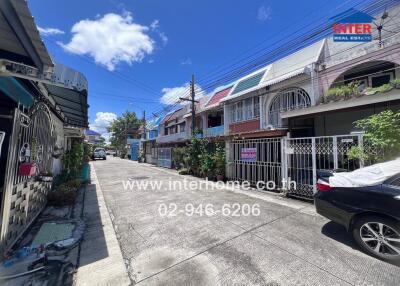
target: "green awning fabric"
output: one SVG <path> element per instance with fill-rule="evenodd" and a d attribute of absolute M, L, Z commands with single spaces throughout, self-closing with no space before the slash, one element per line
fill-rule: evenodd
<path fill-rule="evenodd" d="M 243 91 L 251 88 L 257 86 L 260 82 L 262 78 L 265 73 L 265 71 L 263 71 L 261 72 L 256 74 L 250 77 L 239 82 L 232 93 L 231 94 L 231 95 L 236 94 Z"/>
<path fill-rule="evenodd" d="M 9 97 L 16 102 L 22 103 L 21 104 L 26 107 L 29 107 L 33 105 L 34 99 L 33 95 L 27 90 L 24 87 L 18 80 L 13 77 L 10 77 L 0 76 L 0 90 Z"/>

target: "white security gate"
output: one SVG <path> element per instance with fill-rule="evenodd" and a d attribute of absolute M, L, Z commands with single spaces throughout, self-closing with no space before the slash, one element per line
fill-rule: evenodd
<path fill-rule="evenodd" d="M 228 177 L 232 180 L 237 181 L 247 181 L 254 185 L 259 181 L 268 182 L 273 181 L 278 189 L 280 189 L 282 185 L 282 144 L 281 146 L 282 138 L 264 138 L 262 139 L 253 139 L 235 140 L 229 143 L 228 161 L 229 167 Z"/>
<path fill-rule="evenodd" d="M 367 154 L 376 154 L 380 151 L 369 144 L 364 144 L 363 139 L 363 134 L 355 135 L 330 136 L 322 137 L 292 138 L 285 138 L 283 143 L 284 153 L 284 175 L 287 180 L 293 181 L 297 184 L 288 185 L 287 193 L 293 196 L 305 198 L 312 198 L 313 192 L 315 192 L 317 177 L 317 170 L 324 169 L 328 170 L 341 169 L 351 171 L 369 164 L 373 162 L 364 162 L 361 160 L 351 160 L 348 156 L 348 151 L 354 146 L 362 146 Z"/>
<path fill-rule="evenodd" d="M 158 151 L 157 166 L 162 167 L 168 168 L 172 168 L 172 160 L 171 153 L 172 155 L 171 149 L 173 148 L 157 148 Z"/>

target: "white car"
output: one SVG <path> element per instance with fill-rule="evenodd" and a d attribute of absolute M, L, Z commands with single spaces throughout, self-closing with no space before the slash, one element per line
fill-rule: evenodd
<path fill-rule="evenodd" d="M 100 158 L 104 160 L 106 160 L 106 152 L 104 148 L 96 148 L 93 153 L 92 158 L 94 160 L 98 158 Z"/>

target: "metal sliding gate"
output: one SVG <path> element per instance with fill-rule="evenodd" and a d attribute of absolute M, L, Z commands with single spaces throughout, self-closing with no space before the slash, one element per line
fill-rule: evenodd
<path fill-rule="evenodd" d="M 350 159 L 348 155 L 349 150 L 354 146 L 359 146 L 363 148 L 365 153 L 376 155 L 381 151 L 363 141 L 363 134 L 357 134 L 355 135 L 327 136 L 321 137 L 287 138 L 288 137 L 255 139 L 235 140 L 229 143 L 228 158 L 228 178 L 237 181 L 249 181 L 252 185 L 256 185 L 258 181 L 269 182 L 274 182 L 277 190 L 282 190 L 289 195 L 307 199 L 311 199 L 315 191 L 317 178 L 317 170 L 324 169 L 328 170 L 341 169 L 351 171 L 361 167 L 369 165 L 374 162 L 366 162 L 356 159 Z"/>
<path fill-rule="evenodd" d="M 317 170 L 324 169 L 328 170 L 341 169 L 348 171 L 354 170 L 372 163 L 356 159 L 350 159 L 348 155 L 349 150 L 354 146 L 360 146 L 369 154 L 377 154 L 380 150 L 369 144 L 365 144 L 363 140 L 363 134 L 355 135 L 328 136 L 322 137 L 294 138 L 285 138 L 283 143 L 284 145 L 285 161 L 283 162 L 285 171 L 285 176 L 288 181 L 294 181 L 296 185 L 292 184 L 288 185 L 287 191 L 289 195 L 305 198 L 312 198 L 313 193 L 316 191 Z"/>
<path fill-rule="evenodd" d="M 228 155 L 228 162 L 229 166 L 228 177 L 235 181 L 248 181 L 254 185 L 259 181 L 269 182 L 270 181 L 274 182 L 277 188 L 280 189 L 282 185 L 282 151 L 281 138 L 264 138 L 262 139 L 257 139 L 235 140 L 230 143 L 230 147 Z"/>

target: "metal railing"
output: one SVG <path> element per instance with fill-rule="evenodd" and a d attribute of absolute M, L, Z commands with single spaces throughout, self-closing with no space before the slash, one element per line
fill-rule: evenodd
<path fill-rule="evenodd" d="M 184 141 L 190 138 L 189 134 L 186 132 L 179 132 L 181 133 L 176 133 L 168 135 L 161 135 L 156 138 L 156 142 L 159 143 L 164 143 L 175 142 Z"/>
<path fill-rule="evenodd" d="M 218 126 L 205 129 L 204 133 L 203 131 L 203 136 L 206 137 L 213 137 L 220 136 L 224 135 L 224 125 L 220 125 L 222 126 Z"/>

